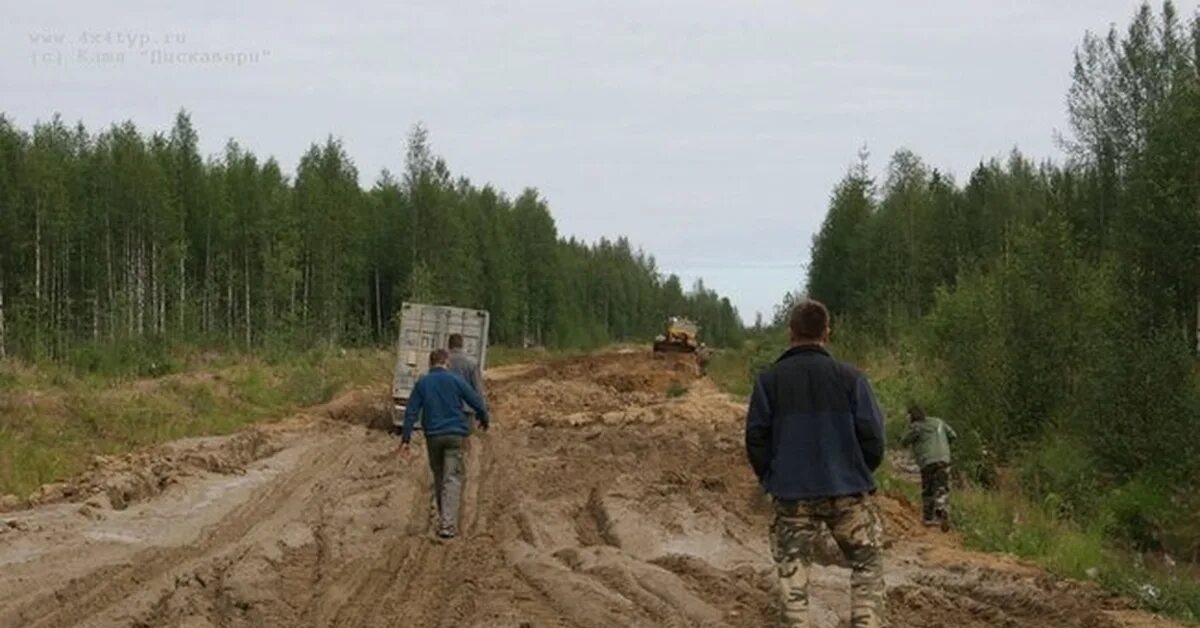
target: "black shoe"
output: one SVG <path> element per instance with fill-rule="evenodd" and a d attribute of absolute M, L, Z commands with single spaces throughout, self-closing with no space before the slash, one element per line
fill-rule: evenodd
<path fill-rule="evenodd" d="M 438 531 L 438 536 L 443 539 L 448 539 L 456 537 L 456 532 L 452 529 L 445 528 Z"/>

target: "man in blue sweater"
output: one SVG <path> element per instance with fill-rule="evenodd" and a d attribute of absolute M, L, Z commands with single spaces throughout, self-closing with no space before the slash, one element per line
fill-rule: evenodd
<path fill-rule="evenodd" d="M 882 525 L 872 497 L 875 490 L 872 472 L 881 464 L 884 452 L 884 419 L 867 378 L 852 366 L 834 360 L 825 348 L 830 336 L 829 313 L 823 304 L 809 300 L 796 305 L 790 316 L 791 348 L 758 376 L 749 405 L 745 434 L 748 459 L 763 488 L 774 498 L 775 518 L 772 527 L 772 548 L 781 586 L 784 625 L 795 628 L 808 626 L 808 574 L 817 537 L 826 525 L 851 565 L 851 618 L 853 628 L 877 628 L 883 625 L 885 595 L 882 565 Z"/>
<path fill-rule="evenodd" d="M 422 417 L 429 462 L 433 474 L 435 495 L 439 516 L 439 537 L 452 539 L 457 533 L 458 513 L 462 489 L 464 469 L 463 453 L 464 439 L 471 431 L 463 409 L 465 404 L 474 410 L 481 430 L 487 431 L 490 421 L 485 401 L 466 380 L 448 369 L 449 354 L 444 348 L 432 351 L 429 357 L 430 371 L 417 382 L 408 400 L 402 430 L 401 455 L 409 455 L 413 427 L 418 417 Z"/>

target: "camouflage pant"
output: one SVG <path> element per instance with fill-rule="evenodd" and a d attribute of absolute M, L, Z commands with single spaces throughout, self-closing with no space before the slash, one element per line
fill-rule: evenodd
<path fill-rule="evenodd" d="M 775 500 L 776 515 L 772 530 L 772 547 L 781 587 L 784 626 L 791 628 L 808 627 L 808 581 L 813 552 L 823 525 L 828 526 L 838 546 L 851 564 L 852 628 L 878 628 L 883 626 L 885 595 L 882 562 L 882 522 L 870 495 L 852 496 L 807 500 Z"/>
<path fill-rule="evenodd" d="M 949 481 L 950 469 L 948 463 L 940 462 L 929 464 L 921 468 L 923 517 L 926 522 L 942 522 L 949 518 Z"/>

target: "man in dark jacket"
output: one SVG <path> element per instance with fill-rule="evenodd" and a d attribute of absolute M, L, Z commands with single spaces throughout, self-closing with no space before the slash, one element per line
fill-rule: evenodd
<path fill-rule="evenodd" d="M 417 419 L 421 415 L 434 483 L 435 498 L 439 514 L 439 537 L 450 538 L 457 534 L 457 524 L 464 472 L 463 449 L 465 437 L 471 433 L 463 408 L 465 404 L 475 410 L 477 420 L 482 430 L 486 431 L 489 426 L 489 418 L 485 402 L 470 384 L 459 375 L 447 369 L 449 354 L 445 349 L 437 349 L 429 355 L 430 371 L 418 381 L 409 398 L 402 429 L 402 455 L 409 455 L 413 427 Z"/>
<path fill-rule="evenodd" d="M 884 452 L 884 419 L 867 378 L 854 367 L 834 360 L 825 348 L 830 335 L 829 312 L 822 303 L 809 300 L 795 305 L 790 316 L 791 348 L 758 376 L 750 401 L 746 425 L 746 444 L 749 461 L 762 486 L 774 499 L 776 515 L 772 528 L 772 547 L 781 588 L 785 626 L 808 627 L 808 571 L 822 524 L 828 527 L 851 565 L 852 627 L 875 628 L 883 625 L 885 595 L 882 565 L 882 523 L 873 501 L 875 487 L 872 472 L 881 464 Z"/>

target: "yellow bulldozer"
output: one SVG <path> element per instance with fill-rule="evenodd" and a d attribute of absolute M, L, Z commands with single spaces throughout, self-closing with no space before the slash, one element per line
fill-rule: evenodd
<path fill-rule="evenodd" d="M 697 324 L 683 317 L 673 316 L 666 320 L 663 332 L 656 337 L 653 346 L 654 354 L 667 353 L 696 353 L 700 346 L 698 338 L 699 328 Z"/>

